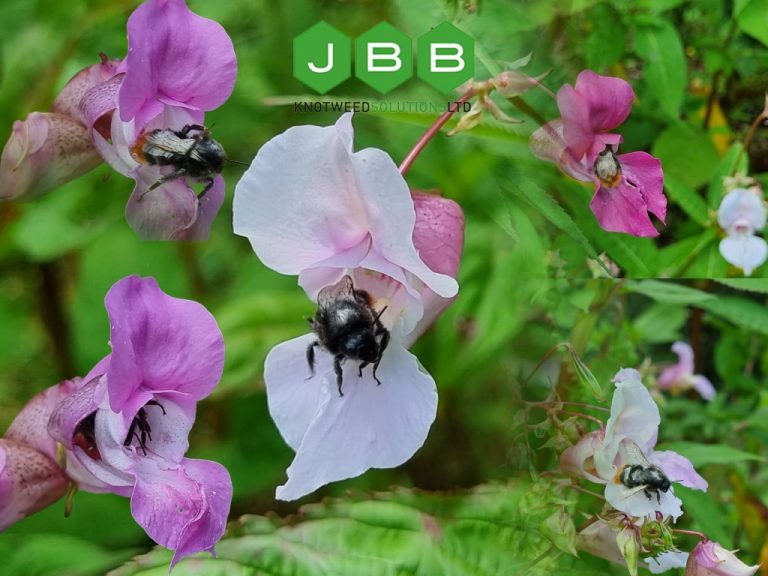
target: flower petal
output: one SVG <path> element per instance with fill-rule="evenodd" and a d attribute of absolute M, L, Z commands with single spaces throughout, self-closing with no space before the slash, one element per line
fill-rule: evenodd
<path fill-rule="evenodd" d="M 57 457 L 56 442 L 48 432 L 48 423 L 56 407 L 68 396 L 74 393 L 82 384 L 81 379 L 75 378 L 50 387 L 33 397 L 16 416 L 4 435 L 5 438 L 33 448 L 42 454 L 55 461 Z"/>
<path fill-rule="evenodd" d="M 0 442 L 0 531 L 29 515 L 53 503 L 66 493 L 69 481 L 61 468 L 50 458 L 27 445 L 3 438 Z"/>
<path fill-rule="evenodd" d="M 173 240 L 186 241 L 199 241 L 209 239 L 212 224 L 223 203 L 225 194 L 225 184 L 222 175 L 216 175 L 212 186 L 202 198 L 198 198 L 198 205 L 197 216 L 192 225 L 185 229 L 178 230 L 173 236 Z"/>
<path fill-rule="evenodd" d="M 347 138 L 342 120 L 348 121 L 344 115 L 336 125 L 327 127 L 307 126 L 293 127 L 269 141 L 259 150 L 250 167 L 236 185 L 233 210 L 235 233 L 247 237 L 260 260 L 269 267 L 283 274 L 296 274 L 361 243 L 368 234 L 366 212 L 354 181 Z"/>
<path fill-rule="evenodd" d="M 655 557 L 649 558 L 646 561 L 647 566 L 649 571 L 654 574 L 659 574 L 675 568 L 684 568 L 686 565 L 689 557 L 689 553 L 675 550 L 669 550 L 662 553 Z"/>
<path fill-rule="evenodd" d="M 650 460 L 653 464 L 659 467 L 672 482 L 677 482 L 689 488 L 706 491 L 708 487 L 707 481 L 697 473 L 689 460 L 673 451 L 656 451 L 651 455 Z"/>
<path fill-rule="evenodd" d="M 712 400 L 716 394 L 716 391 L 713 385 L 709 379 L 702 375 L 695 375 L 692 380 L 694 389 L 706 400 Z"/>
<path fill-rule="evenodd" d="M 233 490 L 230 475 L 225 467 L 216 462 L 204 460 L 185 459 L 183 464 L 187 477 L 198 483 L 201 487 L 205 502 L 203 513 L 187 526 L 180 538 L 171 563 L 171 567 L 184 556 L 203 550 L 213 553 L 214 546 L 221 538 L 226 527 L 226 523 L 230 508 Z"/>
<path fill-rule="evenodd" d="M 619 78 L 599 75 L 590 70 L 584 70 L 578 75 L 575 85 L 575 90 L 583 99 L 588 107 L 590 124 L 595 131 L 603 132 L 614 129 L 624 122 L 630 113 L 635 94 L 630 84 Z"/>
<path fill-rule="evenodd" d="M 114 410 L 134 414 L 156 393 L 170 391 L 189 395 L 190 399 L 198 400 L 208 395 L 218 382 L 223 371 L 224 345 L 222 335 L 215 320 L 208 310 L 197 302 L 171 297 L 164 293 L 153 278 L 143 278 L 134 275 L 124 278 L 113 285 L 104 300 L 110 319 L 110 340 L 113 350 L 107 374 L 110 407 Z"/>
<path fill-rule="evenodd" d="M 722 200 L 718 212 L 718 222 L 722 228 L 729 232 L 736 222 L 743 219 L 750 233 L 764 228 L 766 224 L 766 207 L 760 196 L 751 190 L 743 188 L 736 188 L 727 194 Z"/>
<path fill-rule="evenodd" d="M 750 276 L 752 271 L 763 264 L 768 256 L 768 246 L 763 238 L 746 234 L 732 234 L 721 240 L 719 247 L 720 253 L 726 261 L 735 266 L 742 269 L 745 276 Z"/>
<path fill-rule="evenodd" d="M 223 534 L 231 500 L 232 487 L 229 475 L 225 468 L 215 462 L 185 459 L 181 466 L 166 467 L 151 459 L 141 459 L 137 468 L 136 482 L 131 499 L 131 511 L 135 519 L 157 543 L 176 552 L 172 564 L 189 554 L 200 551 L 210 551 Z"/>
<path fill-rule="evenodd" d="M 129 225 L 142 240 L 170 240 L 181 231 L 191 228 L 198 219 L 199 203 L 195 193 L 182 178 L 171 180 L 150 191 L 148 189 L 163 176 L 158 166 L 141 166 L 134 174 L 136 185 L 126 206 L 125 215 Z"/>
<path fill-rule="evenodd" d="M 564 141 L 566 146 L 572 153 L 575 158 L 582 158 L 592 146 L 595 129 L 590 122 L 590 112 L 588 102 L 571 86 L 565 83 L 557 93 L 557 103 L 562 117 Z"/>
<path fill-rule="evenodd" d="M 560 466 L 565 472 L 573 474 L 580 475 L 589 480 L 596 483 L 605 484 L 606 480 L 600 478 L 594 464 L 594 455 L 603 442 L 605 430 L 597 430 L 584 436 L 574 445 L 563 451 L 560 457 Z"/>
<path fill-rule="evenodd" d="M 85 125 L 89 125 L 81 107 L 84 96 L 93 88 L 107 81 L 116 75 L 119 60 L 108 61 L 102 54 L 102 61 L 82 69 L 68 81 L 51 106 L 51 112 L 67 115 Z"/>
<path fill-rule="evenodd" d="M 294 451 L 298 451 L 309 427 L 323 409 L 325 405 L 335 395 L 328 386 L 321 385 L 317 378 L 309 379 L 310 372 L 306 357 L 306 352 L 309 345 L 317 339 L 315 334 L 307 334 L 279 344 L 270 350 L 265 361 L 264 377 L 270 414 L 285 441 Z M 332 357 L 328 354 L 315 354 L 315 374 L 324 374 L 332 371 Z"/>
<path fill-rule="evenodd" d="M 577 180 L 585 182 L 591 182 L 593 177 L 589 166 L 566 147 L 563 131 L 563 122 L 560 118 L 546 124 L 534 132 L 529 139 L 529 148 L 535 157 L 557 164 L 565 173 Z"/>
<path fill-rule="evenodd" d="M 294 500 L 312 492 L 327 483 L 357 476 L 372 468 L 388 468 L 398 466 L 408 460 L 423 444 L 436 415 L 437 395 L 434 380 L 422 370 L 416 358 L 395 341 L 387 348 L 377 374 L 382 386 L 377 386 L 369 370 L 364 370 L 362 379 L 357 376 L 358 366 L 352 361 L 344 366 L 344 397 L 338 397 L 333 370 L 318 371 L 316 378 L 308 383 L 325 389 L 318 414 L 307 430 L 293 462 L 287 471 L 289 477 L 287 483 L 277 489 L 276 497 L 283 500 Z M 329 356 L 321 351 L 318 355 Z"/>
<path fill-rule="evenodd" d="M 723 548 L 719 543 L 705 540 L 698 544 L 690 554 L 686 568 L 686 576 L 752 576 L 760 569 L 760 565 L 748 566 L 740 560 L 731 552 Z"/>
<path fill-rule="evenodd" d="M 142 128 L 167 105 L 177 106 L 206 111 L 217 108 L 227 100 L 233 89 L 237 73 L 237 64 L 232 41 L 219 23 L 192 13 L 183 0 L 151 0 L 139 6 L 131 15 L 128 22 L 128 50 L 125 79 L 120 89 L 119 98 L 120 117 L 124 121 L 134 120 L 138 129 Z"/>

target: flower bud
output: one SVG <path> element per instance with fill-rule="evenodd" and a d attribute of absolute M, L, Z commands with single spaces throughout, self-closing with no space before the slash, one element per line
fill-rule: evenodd
<path fill-rule="evenodd" d="M 26 196 L 31 197 L 36 196 L 78 177 L 94 168 L 101 162 L 101 158 L 93 146 L 87 128 L 69 116 L 63 114 L 31 112 L 25 121 L 16 121 L 9 139 L 0 157 L 0 199 L 14 199 Z"/>
<path fill-rule="evenodd" d="M 621 529 L 616 536 L 616 543 L 620 552 L 626 563 L 631 576 L 637 576 L 638 572 L 638 563 L 641 546 L 640 536 L 636 528 L 627 526 Z"/>
<path fill-rule="evenodd" d="M 702 541 L 692 551 L 687 562 L 685 576 L 753 576 L 758 570 L 760 565 L 749 566 L 740 561 L 733 553 L 725 549 L 718 543 L 711 541 Z"/>

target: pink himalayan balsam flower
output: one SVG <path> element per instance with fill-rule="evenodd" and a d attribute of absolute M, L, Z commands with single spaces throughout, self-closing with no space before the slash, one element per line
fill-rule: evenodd
<path fill-rule="evenodd" d="M 174 167 L 159 167 L 137 162 L 130 151 L 141 134 L 156 129 L 179 130 L 189 124 L 203 124 L 205 112 L 220 106 L 231 95 L 237 71 L 236 59 L 231 40 L 219 24 L 190 11 L 183 0 L 150 0 L 137 8 L 128 21 L 128 56 L 124 61 L 104 62 L 81 71 L 66 87 L 54 105 L 55 115 L 34 113 L 25 123 L 17 123 L 0 164 L 1 198 L 15 198 L 25 194 L 39 194 L 83 174 L 97 165 L 99 155 L 118 172 L 135 180 L 136 185 L 126 207 L 126 219 L 141 238 L 153 240 L 197 240 L 207 238 L 213 220 L 223 202 L 224 180 L 217 173 L 212 187 L 201 200 L 183 178 L 175 179 L 142 196 L 160 177 L 173 171 Z M 56 107 L 61 99 L 67 105 Z"/>
<path fill-rule="evenodd" d="M 745 188 L 735 188 L 724 197 L 718 210 L 718 222 L 728 235 L 720 243 L 719 248 L 722 256 L 731 264 L 742 269 L 745 276 L 750 276 L 755 269 L 763 264 L 768 256 L 768 246 L 763 238 L 756 236 L 755 232 L 763 229 L 766 224 L 766 208 L 762 198 L 756 191 Z"/>
<path fill-rule="evenodd" d="M 48 424 L 49 434 L 64 446 L 100 488 L 130 498 L 133 517 L 156 542 L 174 551 L 172 565 L 186 555 L 205 550 L 211 551 L 224 532 L 232 494 L 231 480 L 225 468 L 216 462 L 186 458 L 189 432 L 195 420 L 196 403 L 210 393 L 219 381 L 223 368 L 223 338 L 212 315 L 199 303 L 170 297 L 161 291 L 154 279 L 131 276 L 118 281 L 104 298 L 110 320 L 112 353 L 99 362 L 83 380 L 84 384 L 57 405 Z"/>
<path fill-rule="evenodd" d="M 622 79 L 598 75 L 586 69 L 580 73 L 574 86 L 564 85 L 556 95 L 562 118 L 548 123 L 531 135 L 530 146 L 533 154 L 542 159 L 558 164 L 562 170 L 577 180 L 594 183 L 597 187 L 590 206 L 602 229 L 614 232 L 622 232 L 637 236 L 657 236 L 658 232 L 650 220 L 649 212 L 664 222 L 666 215 L 666 198 L 663 193 L 663 174 L 659 160 L 644 152 L 616 155 L 622 136 L 608 132 L 618 127 L 629 115 L 634 97 L 631 86 Z"/>
<path fill-rule="evenodd" d="M 693 388 L 705 399 L 710 400 L 714 398 L 716 392 L 714 387 L 710 381 L 704 375 L 693 374 L 694 366 L 693 349 L 686 342 L 675 342 L 672 347 L 672 351 L 678 355 L 679 359 L 677 364 L 667 367 L 660 375 L 658 379 L 658 384 L 660 388 L 674 391 L 678 391 Z"/>
<path fill-rule="evenodd" d="M 688 459 L 672 451 L 654 451 L 657 440 L 660 415 L 657 407 L 646 387 L 642 384 L 639 372 L 633 369 L 622 369 L 615 375 L 616 390 L 613 397 L 610 416 L 605 428 L 586 435 L 576 444 L 562 453 L 560 463 L 564 470 L 584 476 L 588 480 L 605 485 L 605 496 L 608 503 L 616 509 L 629 515 L 639 517 L 655 516 L 656 512 L 677 519 L 682 513 L 681 502 L 675 495 L 672 487 L 666 492 L 659 492 L 658 502 L 654 494 L 650 499 L 641 491 L 628 496 L 627 489 L 617 480 L 623 466 L 644 463 L 637 460 L 636 449 L 640 450 L 647 461 L 661 469 L 671 482 L 676 482 L 693 489 L 706 490 L 707 482 L 696 472 Z"/>
<path fill-rule="evenodd" d="M 719 544 L 712 541 L 706 540 L 699 543 L 690 554 L 685 572 L 685 576 L 753 576 L 759 569 L 760 565 L 750 566 L 746 565 L 731 552 L 725 549 Z"/>
<path fill-rule="evenodd" d="M 374 297 L 376 310 L 388 306 L 380 319 L 392 336 L 377 373 L 382 386 L 377 386 L 368 367 L 360 378 L 355 361 L 344 364 L 344 397 L 338 397 L 331 355 L 319 348 L 314 379 L 308 380 L 306 348 L 317 337 L 311 333 L 277 345 L 267 356 L 264 373 L 270 412 L 286 442 L 296 451 L 286 484 L 277 488 L 277 498 L 288 500 L 298 499 L 327 483 L 357 476 L 369 469 L 395 467 L 407 461 L 424 442 L 436 414 L 437 394 L 434 381 L 406 349 L 453 299 L 458 288 L 455 280 L 463 239 L 463 217 L 456 203 L 433 196 L 411 193 L 391 158 L 383 151 L 371 148 L 354 152 L 351 114 L 344 114 L 333 127 L 300 126 L 292 128 L 264 145 L 235 189 L 234 232 L 248 237 L 261 261 L 281 273 L 299 275 L 299 283 L 314 301 L 319 291 L 349 273 L 356 288 L 368 291 Z"/>

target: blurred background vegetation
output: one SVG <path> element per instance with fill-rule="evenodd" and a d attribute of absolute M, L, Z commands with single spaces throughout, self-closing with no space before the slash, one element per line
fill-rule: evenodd
<path fill-rule="evenodd" d="M 498 101 L 507 113 L 527 120 L 519 126 L 488 120 L 475 130 L 450 138 L 438 136 L 418 159 L 407 179 L 414 188 L 437 189 L 462 204 L 467 220 L 465 255 L 460 274 L 461 296 L 414 350 L 439 385 L 440 411 L 425 447 L 407 465 L 327 487 L 297 504 L 276 502 L 272 496 L 293 456 L 268 417 L 261 373 L 265 355 L 274 344 L 304 332 L 312 307 L 293 279 L 280 276 L 260 265 L 245 239 L 231 234 L 231 198 L 242 167 L 226 167 L 227 197 L 208 241 L 195 244 L 149 243 L 137 240 L 122 216 L 133 182 L 103 167 L 32 202 L 0 205 L 0 429 L 5 429 L 30 396 L 63 379 L 84 374 L 109 351 L 104 295 L 113 282 L 129 274 L 153 275 L 168 294 L 199 300 L 214 313 L 225 336 L 227 355 L 222 385 L 200 407 L 189 456 L 220 460 L 231 471 L 235 489 L 232 518 L 247 514 L 291 514 L 305 501 L 396 486 L 436 490 L 466 488 L 546 469 L 554 461 L 546 450 L 533 462 L 517 448 L 519 399 L 540 397 L 550 386 L 579 386 L 569 360 L 556 354 L 523 392 L 519 385 L 555 343 L 570 341 L 605 389 L 619 367 L 638 366 L 645 360 L 672 362 L 670 344 L 679 337 L 695 345 L 699 367 L 722 393 L 709 405 L 694 396 L 670 398 L 662 408 L 662 441 L 729 444 L 755 457 L 699 462 L 712 486 L 709 495 L 685 498 L 690 526 L 715 530 L 722 544 L 740 548 L 752 564 L 760 558 L 768 523 L 767 479 L 762 464 L 768 443 L 766 383 L 768 322 L 764 281 L 728 286 L 704 280 L 686 285 L 579 280 L 597 269 L 587 258 L 604 252 L 630 276 L 722 277 L 733 274 L 717 251 L 718 233 L 711 218 L 747 127 L 763 107 L 768 59 L 764 1 L 691 1 L 467 2 L 335 0 L 189 0 L 192 10 L 221 22 L 234 40 L 240 72 L 232 99 L 205 118 L 232 158 L 248 162 L 266 140 L 295 124 L 332 124 L 336 114 L 296 113 L 291 106 L 266 106 L 265 98 L 308 93 L 291 74 L 291 39 L 322 18 L 353 38 L 385 19 L 413 38 L 448 18 L 476 38 L 478 80 L 532 51 L 529 74 L 552 70 L 545 82 L 554 91 L 585 68 L 630 79 L 639 98 L 622 131 L 627 150 L 647 149 L 663 159 L 670 200 L 669 224 L 656 241 L 601 232 L 587 206 L 592 191 L 529 155 L 526 139 L 537 123 L 509 102 Z M 124 57 L 126 20 L 138 2 L 107 0 L 16 0 L 0 4 L 0 137 L 9 134 L 13 120 L 47 107 L 74 72 L 97 61 L 99 52 Z M 130 515 L 128 499 L 79 493 L 72 518 L 65 519 L 61 502 L 0 534 L 0 547 L 7 574 L 99 574 L 152 546 Z M 393 112 L 356 115 L 356 147 L 382 147 L 399 162 L 434 116 Z M 386 100 L 445 102 L 445 97 L 414 78 L 386 96 Z M 760 131 L 748 154 L 753 176 L 764 177 L 768 139 Z M 355 100 L 380 97 L 353 77 L 332 93 Z M 525 101 L 547 120 L 557 116 L 556 103 L 543 93 L 531 92 Z M 577 564 L 602 575 L 609 565 L 584 559 Z M 166 572 L 168 556 L 159 556 L 157 574 Z M 575 387 L 572 399 L 590 399 L 585 390 Z M 704 298 L 693 287 L 717 295 Z"/>

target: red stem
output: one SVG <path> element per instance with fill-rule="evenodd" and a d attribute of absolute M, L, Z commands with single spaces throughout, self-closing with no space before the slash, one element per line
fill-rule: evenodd
<path fill-rule="evenodd" d="M 696 536 L 703 540 L 710 540 L 704 533 L 697 531 L 681 529 L 672 529 L 673 533 L 681 534 L 685 534 L 689 535 Z"/>
<path fill-rule="evenodd" d="M 436 121 L 430 127 L 420 138 L 402 162 L 399 168 L 401 175 L 405 176 L 418 156 L 429 142 L 458 110 L 461 104 L 466 102 L 476 95 L 475 88 L 470 88 L 457 100 L 451 105 L 449 105 L 449 109 L 438 117 Z"/>

